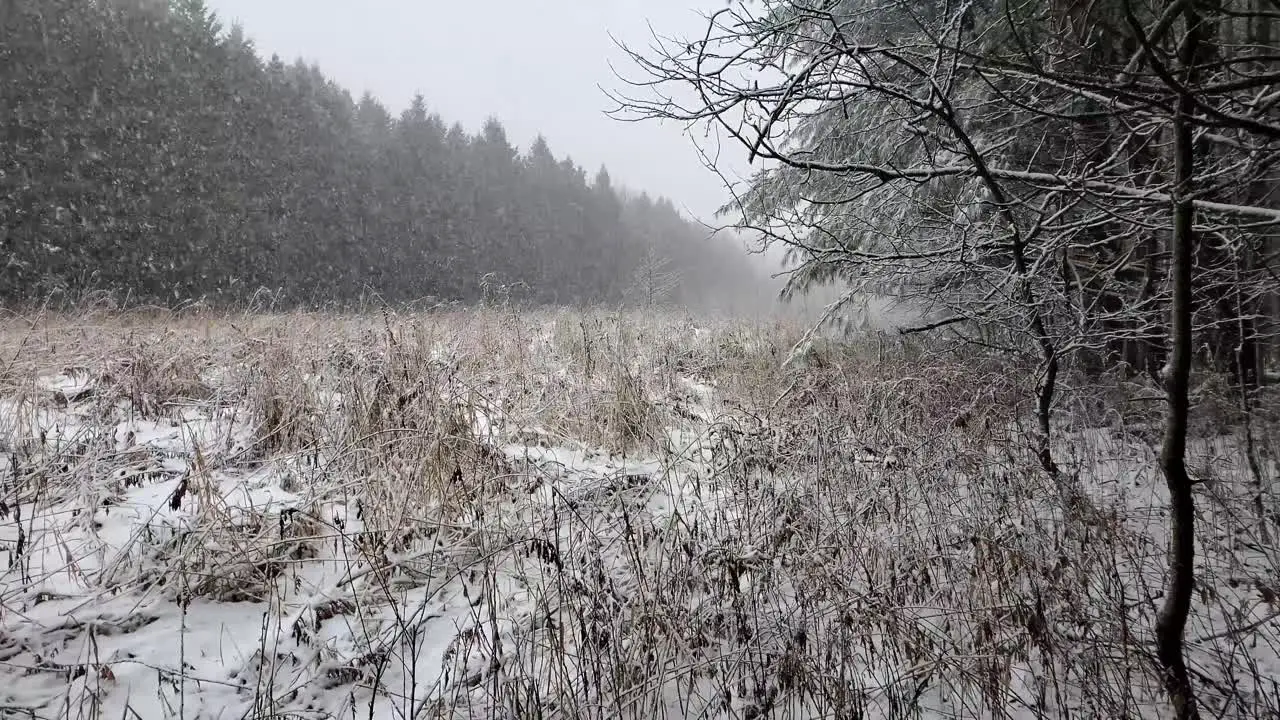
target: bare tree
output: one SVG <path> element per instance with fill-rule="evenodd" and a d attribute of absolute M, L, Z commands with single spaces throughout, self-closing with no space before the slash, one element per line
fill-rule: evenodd
<path fill-rule="evenodd" d="M 646 248 L 634 273 L 631 286 L 626 293 L 631 300 L 646 307 L 651 308 L 669 300 L 672 294 L 680 285 L 681 276 L 670 259 L 659 254 L 651 243 Z"/>
<path fill-rule="evenodd" d="M 1187 92 L 1179 96 L 1173 121 L 1175 163 L 1174 218 L 1171 237 L 1172 281 L 1170 356 L 1164 372 L 1168 406 L 1161 460 L 1170 496 L 1171 514 L 1170 570 L 1164 601 L 1157 620 L 1157 653 L 1165 672 L 1165 683 L 1178 718 L 1185 720 L 1199 716 L 1183 652 L 1184 633 L 1191 606 L 1194 583 L 1195 518 L 1192 485 L 1185 463 L 1189 402 L 1189 381 L 1192 358 L 1193 277 L 1195 220 L 1194 207 L 1196 144 L 1190 118 L 1194 113 L 1194 100 Z M 1185 87 L 1193 86 L 1201 52 L 1203 27 L 1192 2 L 1183 4 L 1186 27 L 1179 55 Z"/>
<path fill-rule="evenodd" d="M 943 331 L 1035 359 L 1038 437 L 1034 449 L 1047 473 L 1061 477 L 1048 445 L 1055 389 L 1064 360 L 1084 369 L 1129 368 L 1163 380 L 1169 402 L 1162 459 L 1172 507 L 1169 587 L 1159 619 L 1158 657 L 1180 717 L 1195 717 L 1196 703 L 1181 652 L 1194 575 L 1194 502 L 1185 464 L 1190 378 L 1198 351 L 1207 368 L 1231 375 L 1244 394 L 1261 376 L 1263 336 L 1277 286 L 1275 231 L 1280 219 L 1274 200 L 1280 133 L 1277 55 L 1270 43 L 1273 8 L 1250 0 L 1111 0 L 1102 3 L 969 1 L 770 0 L 721 10 L 709 17 L 705 35 L 689 42 L 658 38 L 654 51 L 630 54 L 645 76 L 632 84 L 643 92 L 617 95 L 619 117 L 706 123 L 739 143 L 762 168 L 725 212 L 740 215 L 740 224 L 789 249 L 793 291 L 834 278 L 849 285 L 846 304 L 862 293 L 893 294 L 928 307 L 934 319 L 909 331 Z"/>

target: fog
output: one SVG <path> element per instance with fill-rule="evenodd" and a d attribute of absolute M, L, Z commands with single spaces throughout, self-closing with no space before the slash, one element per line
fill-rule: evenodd
<path fill-rule="evenodd" d="M 212 304 L 350 308 L 381 304 L 665 305 L 738 311 L 772 305 L 771 265 L 746 256 L 742 240 L 728 232 L 708 241 L 716 210 L 733 196 L 725 181 L 740 183 L 747 170 L 743 148 L 720 148 L 715 136 L 679 123 L 620 122 L 613 92 L 632 93 L 625 78 L 641 75 L 624 46 L 646 53 L 656 38 L 697 35 L 714 5 L 659 2 L 445 5 L 378 0 L 360 4 L 330 0 L 111 0 L 21 0 L 21 12 L 6 14 L 7 58 L 0 102 L 16 120 L 18 172 L 0 175 L 0 197 L 8 197 L 23 221 L 0 239 L 15 251 L 0 273 L 0 301 L 29 304 L 51 298 L 66 304 L 97 293 L 127 304 Z"/>
<path fill-rule="evenodd" d="M 1280 44 L 1280 0 L 1064 3 L 748 0 L 0 0 L 0 558 L 0 716 L 210 719 L 488 717 L 1073 717 L 1280 717 L 1280 397 Z M 786 285 L 778 261 L 743 252 L 760 234 L 787 250 Z M 652 116 L 712 117 L 732 140 Z"/>
<path fill-rule="evenodd" d="M 494 0 L 484 3 L 426 3 L 409 0 L 269 0 L 209 0 L 208 4 L 228 25 L 238 21 L 265 57 L 277 54 L 287 62 L 300 56 L 349 89 L 356 98 L 367 89 L 395 114 L 406 107 L 415 93 L 422 93 L 430 110 L 474 133 L 490 114 L 500 119 L 513 143 L 524 148 L 541 132 L 557 155 L 568 155 L 591 172 L 605 164 L 617 183 L 667 197 L 693 216 L 712 223 L 714 211 L 731 198 L 721 179 L 704 167 L 697 147 L 716 153 L 716 139 L 674 123 L 623 123 L 604 114 L 613 104 L 604 92 L 628 87 L 617 76 L 639 77 L 618 42 L 637 49 L 647 48 L 656 32 L 665 37 L 698 34 L 705 29 L 705 14 L 724 4 L 702 0 L 555 0 L 533 3 L 516 0 Z M 717 160 L 720 171 L 739 181 L 748 169 L 744 154 L 735 148 L 723 148 Z"/>

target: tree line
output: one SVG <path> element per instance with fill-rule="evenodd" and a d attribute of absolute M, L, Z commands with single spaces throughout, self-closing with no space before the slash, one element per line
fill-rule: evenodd
<path fill-rule="evenodd" d="M 869 292 L 909 298 L 933 310 L 939 327 L 979 339 L 980 332 L 1004 327 L 1040 356 L 1047 340 L 1054 356 L 1099 369 L 1121 366 L 1156 378 L 1167 359 L 1173 259 L 1170 233 L 1180 193 L 1174 140 L 1179 101 L 1185 99 L 1193 140 L 1195 239 L 1194 275 L 1197 357 L 1214 369 L 1253 384 L 1273 348 L 1280 308 L 1278 179 L 1280 104 L 1272 93 L 1280 86 L 1280 18 L 1269 0 L 1121 1 L 1086 4 L 1052 0 L 1016 4 L 1002 0 L 870 3 L 863 0 L 769 0 L 758 7 L 717 12 L 706 38 L 633 55 L 645 81 L 692 87 L 687 104 L 619 93 L 619 114 L 712 122 L 763 165 L 745 192 L 723 209 L 789 252 L 793 292 L 833 280 L 850 286 L 849 301 Z M 1194 37 L 1195 58 L 1179 55 Z"/>
<path fill-rule="evenodd" d="M 226 29 L 201 0 L 12 0 L 0 12 L 0 107 L 6 115 L 0 133 L 0 303 L 28 303 L 104 289 L 129 302 L 170 304 L 196 299 L 215 304 L 240 304 L 267 293 L 274 302 L 292 305 L 342 305 L 372 298 L 387 302 L 434 300 L 470 302 L 496 297 L 530 303 L 711 303 L 740 294 L 755 278 L 742 249 L 717 239 L 682 215 L 671 201 L 615 187 L 604 167 L 591 176 L 570 158 L 557 158 L 541 136 L 522 152 L 513 146 L 499 120 L 491 117 L 475 135 L 431 112 L 420 95 L 397 117 L 367 93 L 357 100 L 312 65 L 261 59 L 241 28 Z"/>

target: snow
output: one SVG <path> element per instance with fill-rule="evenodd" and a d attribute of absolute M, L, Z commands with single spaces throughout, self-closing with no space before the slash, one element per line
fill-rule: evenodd
<path fill-rule="evenodd" d="M 64 400 L 73 400 L 81 398 L 96 386 L 97 379 L 90 370 L 83 368 L 71 368 L 55 374 L 48 374 L 38 377 L 36 381 L 37 387 L 46 392 L 59 396 Z"/>
<path fill-rule="evenodd" d="M 392 511 L 438 514 L 404 523 L 398 536 L 368 532 L 369 477 L 355 477 L 349 451 L 327 450 L 306 466 L 297 454 L 247 459 L 257 428 L 249 410 L 210 403 L 170 407 L 165 417 L 138 417 L 126 403 L 99 404 L 95 372 L 72 368 L 36 378 L 36 396 L 0 398 L 0 460 L 21 476 L 2 475 L 7 508 L 0 520 L 0 545 L 7 559 L 0 587 L 0 711 L 43 717 L 151 718 L 516 716 L 519 701 L 558 716 L 738 717 L 771 711 L 784 717 L 819 717 L 815 704 L 786 691 L 787 676 L 821 672 L 843 674 L 868 716 L 890 716 L 907 678 L 922 678 L 917 702 L 937 717 L 973 714 L 980 705 L 963 679 L 995 661 L 976 656 L 986 647 L 938 596 L 921 574 L 945 576 L 976 614 L 996 617 L 1021 576 L 956 572 L 957 563 L 979 569 L 996 560 L 1050 563 L 1036 537 L 1068 537 L 1061 509 L 1010 484 L 1008 498 L 993 498 L 982 467 L 907 470 L 901 453 L 871 451 L 852 439 L 842 451 L 851 462 L 820 475 L 742 469 L 750 452 L 787 453 L 769 422 L 726 421 L 720 388 L 706 378 L 682 377 L 660 402 L 683 407 L 682 422 L 664 429 L 662 451 L 627 455 L 552 440 L 544 426 L 511 423 L 500 401 L 478 400 L 465 390 L 474 441 L 493 450 L 504 471 L 489 473 L 483 500 L 468 503 L 461 487 Z M 1133 556 L 1113 558 L 1134 633 L 1150 615 L 1128 589 L 1161 583 L 1164 495 L 1149 458 L 1108 432 L 1060 438 L 1060 456 L 1078 472 L 1080 492 L 1100 518 L 1113 514 Z M 1256 662 L 1259 678 L 1278 677 L 1275 577 L 1270 596 L 1257 588 L 1280 564 L 1275 549 L 1205 532 L 1200 552 L 1211 588 L 1189 631 L 1193 666 Z M 1008 717 L 1033 717 L 1045 663 L 1041 649 L 1019 647 L 1010 635 L 1004 690 Z M 1096 626 L 1118 591 L 1082 577 L 1078 608 L 1061 607 L 1060 634 L 1102 635 L 1115 628 Z M 852 632 L 863 655 L 822 659 L 805 648 Z M 1135 715 L 1161 717 L 1159 686 L 1137 672 Z M 342 413 L 346 397 L 312 376 L 311 396 L 326 413 Z M 1225 526 L 1239 503 L 1201 497 L 1211 527 Z M 594 704 L 631 693 L 657 705 L 598 709 Z M 902 656 L 895 631 L 917 639 L 920 656 Z M 450 347 L 431 347 L 431 362 L 454 368 Z M 592 642 L 610 648 L 613 671 L 600 667 Z M 1256 624 L 1249 648 L 1229 629 Z M 36 481 L 65 461 L 61 484 Z M 1234 447 L 1199 448 L 1205 456 L 1233 457 Z M 757 679 L 728 686 L 722 678 L 751 671 Z M 757 654 L 757 666 L 743 670 L 743 648 Z M 870 576 L 899 578 L 889 587 L 864 582 Z M 917 548 L 934 541 L 939 549 L 922 561 Z M 1241 684 L 1242 696 L 1275 691 Z M 533 339 L 533 349 L 551 343 L 549 331 Z"/>

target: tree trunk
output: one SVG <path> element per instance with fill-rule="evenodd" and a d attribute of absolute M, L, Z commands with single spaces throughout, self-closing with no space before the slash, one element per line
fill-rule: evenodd
<path fill-rule="evenodd" d="M 1197 704 L 1184 657 L 1184 632 L 1191 606 L 1194 583 L 1194 500 L 1185 462 L 1189 401 L 1189 382 L 1193 349 L 1192 341 L 1194 234 L 1195 212 L 1192 197 L 1195 175 L 1194 161 L 1196 157 L 1192 126 L 1188 119 L 1194 108 L 1192 99 L 1184 95 L 1179 98 L 1173 121 L 1175 162 L 1174 217 L 1171 239 L 1172 275 L 1172 298 L 1170 320 L 1170 351 L 1164 379 L 1168 406 L 1161 461 L 1170 497 L 1169 571 L 1162 605 L 1157 620 L 1157 654 L 1164 673 L 1164 683 L 1179 720 L 1198 718 Z M 1183 13 L 1186 24 L 1186 35 L 1180 52 L 1187 88 L 1192 86 L 1201 30 L 1200 19 L 1192 3 L 1187 3 Z"/>
<path fill-rule="evenodd" d="M 1254 354 L 1253 365 L 1257 374 L 1258 385 L 1265 384 L 1268 361 L 1275 358 L 1278 350 L 1277 335 L 1280 327 L 1280 293 L 1273 283 L 1252 303 L 1261 319 L 1254 324 Z M 1250 21 L 1249 38 L 1255 53 L 1268 54 L 1273 46 L 1275 34 L 1272 26 L 1277 21 L 1270 14 L 1272 0 L 1253 0 L 1252 5 L 1253 16 Z M 1248 251 L 1255 262 L 1262 258 L 1275 258 L 1280 252 L 1280 245 L 1276 244 L 1277 236 L 1273 231 L 1252 239 L 1257 243 Z M 1278 185 L 1276 181 L 1264 173 L 1252 184 L 1247 201 L 1258 205 L 1266 205 Z M 1276 71 L 1280 65 L 1274 59 L 1260 59 L 1254 63 L 1253 72 L 1259 74 Z M 1270 270 L 1264 266 L 1274 261 L 1262 259 L 1262 268 L 1248 268 Z"/>

